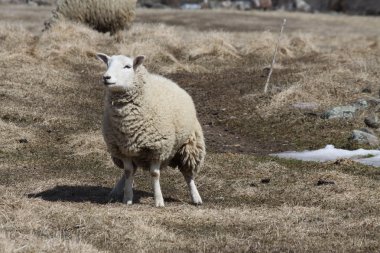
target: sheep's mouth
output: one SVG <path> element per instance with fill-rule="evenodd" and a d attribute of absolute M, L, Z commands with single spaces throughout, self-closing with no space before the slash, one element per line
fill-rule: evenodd
<path fill-rule="evenodd" d="M 105 85 L 106 89 L 111 91 L 114 92 L 124 92 L 125 90 L 123 86 L 119 85 L 116 83 L 105 83 Z"/>

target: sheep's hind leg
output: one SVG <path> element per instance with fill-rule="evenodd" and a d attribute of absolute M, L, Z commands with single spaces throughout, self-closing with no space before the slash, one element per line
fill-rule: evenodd
<path fill-rule="evenodd" d="M 150 173 L 152 177 L 152 183 L 154 194 L 155 206 L 158 207 L 164 207 L 164 202 L 162 194 L 159 180 L 160 178 L 160 162 L 151 164 L 150 169 Z"/>
<path fill-rule="evenodd" d="M 112 190 L 109 195 L 109 201 L 119 201 L 123 199 L 123 192 L 125 187 L 125 183 L 126 179 L 125 173 L 124 171 L 121 177 L 118 182 L 117 182 Z"/>
<path fill-rule="evenodd" d="M 200 205 L 203 203 L 200 195 L 198 191 L 194 181 L 194 177 L 192 172 L 182 172 L 189 189 L 192 202 L 196 205 Z"/>
<path fill-rule="evenodd" d="M 133 188 L 134 170 L 134 166 L 131 160 L 124 160 L 124 166 L 125 174 L 124 172 L 125 180 L 124 190 L 123 203 L 124 203 L 128 205 L 131 205 L 133 201 Z"/>

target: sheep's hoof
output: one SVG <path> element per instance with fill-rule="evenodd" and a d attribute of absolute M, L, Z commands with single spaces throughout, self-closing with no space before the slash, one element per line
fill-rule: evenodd
<path fill-rule="evenodd" d="M 132 199 L 130 198 L 123 198 L 123 201 L 122 202 L 127 205 L 132 205 L 133 203 Z"/>
<path fill-rule="evenodd" d="M 134 203 L 132 202 L 134 201 L 130 200 L 123 201 L 125 200 L 121 201 L 123 202 L 123 204 L 127 205 L 131 205 Z"/>
<path fill-rule="evenodd" d="M 163 201 L 161 201 L 163 202 L 159 201 L 155 203 L 155 207 L 164 207 L 165 206 Z"/>
<path fill-rule="evenodd" d="M 193 203 L 193 205 L 198 206 L 202 205 L 203 203 L 201 198 L 200 197 L 198 198 L 194 198 L 192 199 Z"/>
<path fill-rule="evenodd" d="M 203 204 L 202 200 L 197 200 L 199 201 L 193 201 L 193 205 L 198 206 L 202 205 Z"/>

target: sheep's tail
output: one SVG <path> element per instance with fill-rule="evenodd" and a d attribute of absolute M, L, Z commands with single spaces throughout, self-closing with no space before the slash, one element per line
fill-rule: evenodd
<path fill-rule="evenodd" d="M 202 130 L 198 122 L 196 129 L 193 133 L 182 146 L 177 152 L 176 156 L 174 160 L 175 164 L 179 168 L 181 172 L 185 172 L 195 174 L 199 171 L 203 164 L 206 152 L 204 139 Z"/>

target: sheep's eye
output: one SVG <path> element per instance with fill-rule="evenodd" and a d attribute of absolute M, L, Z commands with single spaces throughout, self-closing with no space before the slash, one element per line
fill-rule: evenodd
<path fill-rule="evenodd" d="M 130 65 L 126 65 L 126 66 L 123 67 L 129 69 L 132 67 Z"/>

